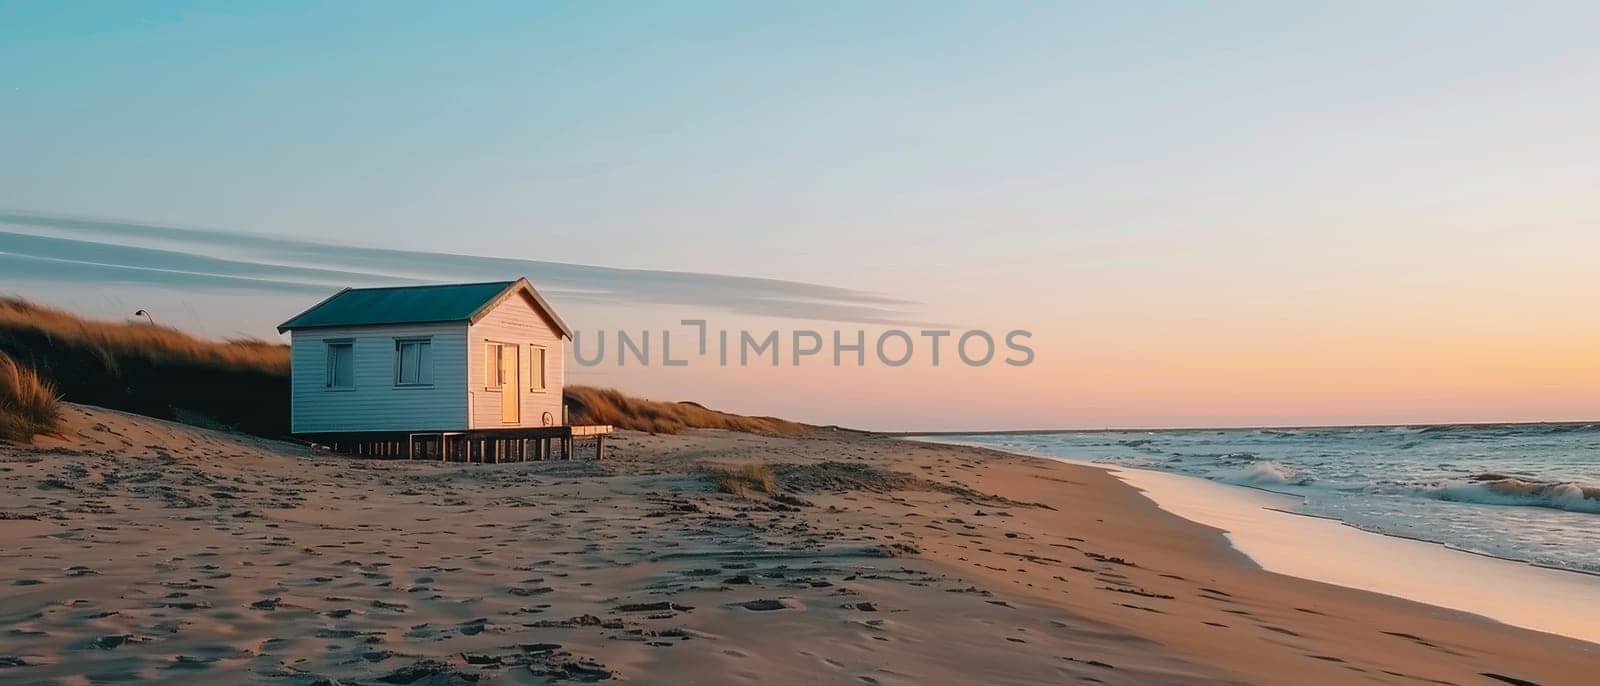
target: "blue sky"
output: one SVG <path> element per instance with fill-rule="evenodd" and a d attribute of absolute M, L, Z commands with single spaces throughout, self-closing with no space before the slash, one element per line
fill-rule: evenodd
<path fill-rule="evenodd" d="M 1534 335 L 1544 348 L 1592 340 L 1600 327 L 1570 313 L 1592 297 L 1600 150 L 1600 53 L 1592 36 L 1600 11 L 1579 3 L 1232 3 L 1222 4 L 918 3 L 27 3 L 0 3 L 0 210 L 384 248 L 794 281 L 916 303 L 914 318 L 1036 330 L 1052 367 L 1032 377 L 963 379 L 997 398 L 1030 387 L 1016 406 L 992 402 L 992 417 L 925 405 L 876 417 L 887 424 L 952 421 L 1073 425 L 1567 416 L 1595 399 L 1539 385 L 1458 386 L 1467 378 L 1498 378 L 1529 350 L 1481 329 L 1484 318 Z M 292 301 L 261 298 L 244 307 L 177 293 L 170 309 L 194 313 L 179 323 L 220 335 L 268 331 Z M 715 401 L 827 420 L 815 396 L 778 404 L 739 390 L 737 380 L 617 377 L 614 381 L 664 394 L 702 382 Z M 30 275 L 0 286 L 85 310 L 112 312 L 126 303 Z M 1429 372 L 1435 386 L 1395 387 L 1395 371 L 1429 365 L 1464 338 L 1496 354 Z M 862 399 L 854 414 L 901 403 L 945 382 L 926 376 L 895 381 L 910 390 Z M 1354 377 L 1333 405 L 1300 396 L 1317 378 Z M 595 311 L 596 320 L 641 322 L 636 313 Z M 1476 400 L 1458 407 L 1429 398 L 1466 392 Z M 1241 351 L 1256 351 L 1259 367 L 1238 367 Z"/>
<path fill-rule="evenodd" d="M 217 3 L 207 5 L 20 3 L 5 9 L 3 59 L 9 94 L 4 185 L 31 209 L 101 214 L 366 242 L 404 240 L 421 249 L 494 249 L 513 230 L 512 245 L 564 259 L 592 259 L 597 249 L 622 266 L 713 269 L 734 255 L 760 273 L 807 278 L 855 271 L 793 264 L 794 250 L 823 257 L 833 242 L 930 252 L 936 259 L 970 247 L 969 221 L 953 227 L 925 220 L 1006 207 L 1032 221 L 984 221 L 990 234 L 1032 240 L 1056 232 L 1138 231 L 1120 211 L 1153 196 L 1219 213 L 1238 210 L 1229 192 L 1278 192 L 1343 147 L 1472 126 L 1471 109 L 1507 109 L 1511 98 L 1572 88 L 1561 74 L 1594 61 L 1583 17 L 1488 6 L 1416 4 L 1403 14 L 1379 4 L 1294 7 L 1151 5 L 1131 10 L 1018 4 L 999 12 L 977 4 L 589 4 Z"/>

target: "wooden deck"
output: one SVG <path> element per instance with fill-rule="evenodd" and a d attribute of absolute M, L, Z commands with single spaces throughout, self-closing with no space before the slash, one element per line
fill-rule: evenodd
<path fill-rule="evenodd" d="M 609 425 L 563 425 L 559 426 L 502 428 L 459 431 L 398 431 L 301 434 L 297 437 L 337 453 L 362 457 L 492 463 L 566 459 L 577 459 L 576 439 L 593 439 L 593 459 L 604 459 L 606 438 L 614 428 Z"/>

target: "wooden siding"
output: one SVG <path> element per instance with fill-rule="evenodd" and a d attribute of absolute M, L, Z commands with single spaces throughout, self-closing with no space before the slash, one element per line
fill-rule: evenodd
<path fill-rule="evenodd" d="M 564 338 L 539 312 L 531 298 L 519 292 L 506 299 L 469 327 L 467 392 L 472 429 L 542 426 L 543 413 L 549 412 L 555 424 L 563 424 Z M 515 389 L 489 389 L 486 378 L 487 344 L 492 343 L 517 344 L 520 376 Z M 532 381 L 530 345 L 543 346 L 546 350 L 546 388 L 541 392 L 529 390 Z M 522 394 L 520 423 L 512 424 L 502 421 L 502 392 L 514 391 Z"/>
<path fill-rule="evenodd" d="M 467 428 L 467 323 L 457 323 L 346 327 L 295 330 L 291 337 L 292 391 L 292 432 L 300 433 L 387 431 L 462 430 Z M 395 339 L 426 337 L 431 341 L 433 384 L 424 387 L 395 385 Z M 351 390 L 326 389 L 327 341 L 354 340 L 355 387 Z"/>

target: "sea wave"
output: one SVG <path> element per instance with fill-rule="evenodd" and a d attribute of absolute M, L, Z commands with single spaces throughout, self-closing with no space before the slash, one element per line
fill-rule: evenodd
<path fill-rule="evenodd" d="M 1498 474 L 1478 474 L 1463 480 L 1445 482 L 1422 490 L 1423 494 L 1440 500 L 1468 503 L 1540 507 L 1575 512 L 1600 514 L 1600 487 L 1576 482 L 1533 480 Z"/>
<path fill-rule="evenodd" d="M 1228 470 L 1216 475 L 1217 480 L 1237 485 L 1269 486 L 1274 485 L 1304 485 L 1309 480 L 1299 476 L 1291 467 L 1272 461 L 1258 461 L 1236 469 Z"/>
<path fill-rule="evenodd" d="M 1558 424 L 1544 425 L 1542 428 L 1544 433 L 1551 434 L 1561 434 L 1579 432 L 1588 432 L 1600 430 L 1600 423 L 1566 423 Z"/>
<path fill-rule="evenodd" d="M 1279 486 L 1292 486 L 1330 492 L 1383 494 L 1416 497 L 1468 504 L 1533 507 L 1589 514 L 1600 514 L 1600 486 L 1573 481 L 1550 481 L 1492 473 L 1479 474 L 1461 479 L 1428 482 L 1380 481 L 1362 484 L 1360 476 L 1351 473 L 1348 478 L 1327 480 L 1306 474 L 1289 465 L 1269 460 L 1258 460 L 1246 465 L 1209 472 L 1208 477 L 1226 483 L 1270 489 Z"/>

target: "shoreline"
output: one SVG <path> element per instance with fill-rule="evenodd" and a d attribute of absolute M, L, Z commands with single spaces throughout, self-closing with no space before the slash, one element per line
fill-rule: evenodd
<path fill-rule="evenodd" d="M 1600 575 L 1457 548 L 1440 542 L 1367 530 L 1336 518 L 1293 511 L 1285 507 L 1299 498 L 1256 487 L 1223 483 L 1195 476 L 1048 455 L 1001 451 L 1021 457 L 1105 470 L 1164 510 L 1194 523 L 1221 530 L 1230 546 L 1265 571 L 1474 614 L 1499 623 L 1585 641 L 1600 646 L 1600 624 L 1570 615 L 1570 607 L 1600 607 Z M 995 449 L 984 445 L 934 438 L 926 443 Z"/>
<path fill-rule="evenodd" d="M 1539 569 L 1591 577 L 1600 578 L 1600 572 L 1578 569 L 1570 569 L 1523 559 L 1503 556 L 1459 547 L 1447 543 L 1414 536 L 1371 530 L 1331 516 L 1270 507 L 1265 510 L 1286 515 L 1316 519 L 1332 522 L 1365 533 L 1402 540 L 1443 547 L 1449 551 L 1511 563 L 1520 564 Z M 1241 488 L 1256 488 L 1247 485 L 1227 484 Z"/>

